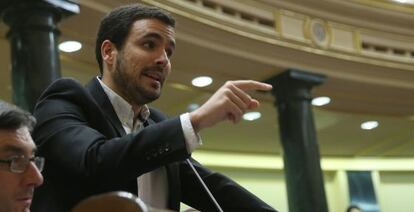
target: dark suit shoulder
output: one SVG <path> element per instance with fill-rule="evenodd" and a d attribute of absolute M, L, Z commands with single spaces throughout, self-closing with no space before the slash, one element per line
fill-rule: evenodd
<path fill-rule="evenodd" d="M 75 114 L 79 115 L 83 113 L 80 111 L 94 111 L 98 107 L 93 98 L 88 91 L 84 88 L 80 82 L 74 79 L 70 78 L 62 78 L 55 81 L 43 92 L 38 101 L 35 107 L 34 111 L 34 115 L 38 120 L 38 124 L 40 124 L 44 121 L 51 119 L 56 115 L 61 114 Z"/>
<path fill-rule="evenodd" d="M 39 107 L 39 103 L 40 104 L 47 99 L 56 98 L 69 100 L 76 101 L 84 101 L 86 97 L 86 99 L 91 99 L 90 95 L 80 82 L 75 79 L 71 78 L 62 78 L 55 81 L 44 91 L 40 97 L 38 102 L 35 108 Z"/>
<path fill-rule="evenodd" d="M 33 133 L 33 137 L 40 142 L 41 138 L 52 135 L 60 130 L 88 122 L 90 126 L 104 126 L 105 129 L 109 128 L 105 121 L 103 113 L 99 105 L 85 87 L 77 80 L 69 78 L 63 78 L 55 81 L 44 91 L 35 107 L 33 114 L 38 120 Z"/>

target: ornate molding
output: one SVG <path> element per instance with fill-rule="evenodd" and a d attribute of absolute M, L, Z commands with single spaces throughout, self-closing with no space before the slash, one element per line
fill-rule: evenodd
<path fill-rule="evenodd" d="M 268 7 L 251 7 L 251 11 L 247 11 L 248 5 L 243 5 L 250 1 L 243 2 L 204 0 L 142 0 L 145 2 L 168 10 L 174 13 L 200 23 L 241 36 L 256 40 L 273 45 L 281 46 L 334 58 L 373 65 L 414 71 L 414 39 L 408 36 L 401 35 L 397 36 L 384 32 L 361 28 L 320 18 L 297 12 L 275 7 L 273 4 Z M 273 21 L 268 17 L 273 11 Z M 377 38 L 374 40 L 370 38 Z"/>

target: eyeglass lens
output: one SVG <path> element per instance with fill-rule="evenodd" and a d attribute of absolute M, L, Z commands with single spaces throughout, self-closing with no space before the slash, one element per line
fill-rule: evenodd
<path fill-rule="evenodd" d="M 29 163 L 33 161 L 35 165 L 40 172 L 43 170 L 44 164 L 44 158 L 40 157 L 28 158 L 23 157 L 19 157 L 13 159 L 10 167 L 11 171 L 17 173 L 22 173 L 26 170 Z"/>

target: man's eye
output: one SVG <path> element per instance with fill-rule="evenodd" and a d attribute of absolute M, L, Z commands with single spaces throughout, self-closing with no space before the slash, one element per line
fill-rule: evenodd
<path fill-rule="evenodd" d="M 149 49 L 151 49 L 155 48 L 156 44 L 154 43 L 156 42 L 148 41 L 144 43 L 143 46 Z"/>
<path fill-rule="evenodd" d="M 173 51 L 169 49 L 168 49 L 167 48 L 166 53 L 169 59 L 172 55 L 173 53 Z"/>

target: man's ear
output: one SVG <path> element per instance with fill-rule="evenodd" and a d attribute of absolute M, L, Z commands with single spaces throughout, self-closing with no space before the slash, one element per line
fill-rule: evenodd
<path fill-rule="evenodd" d="M 110 68 L 114 65 L 117 53 L 117 50 L 115 44 L 108 40 L 104 40 L 101 46 L 101 55 L 104 67 L 105 65 L 107 66 L 110 71 L 112 69 Z"/>

